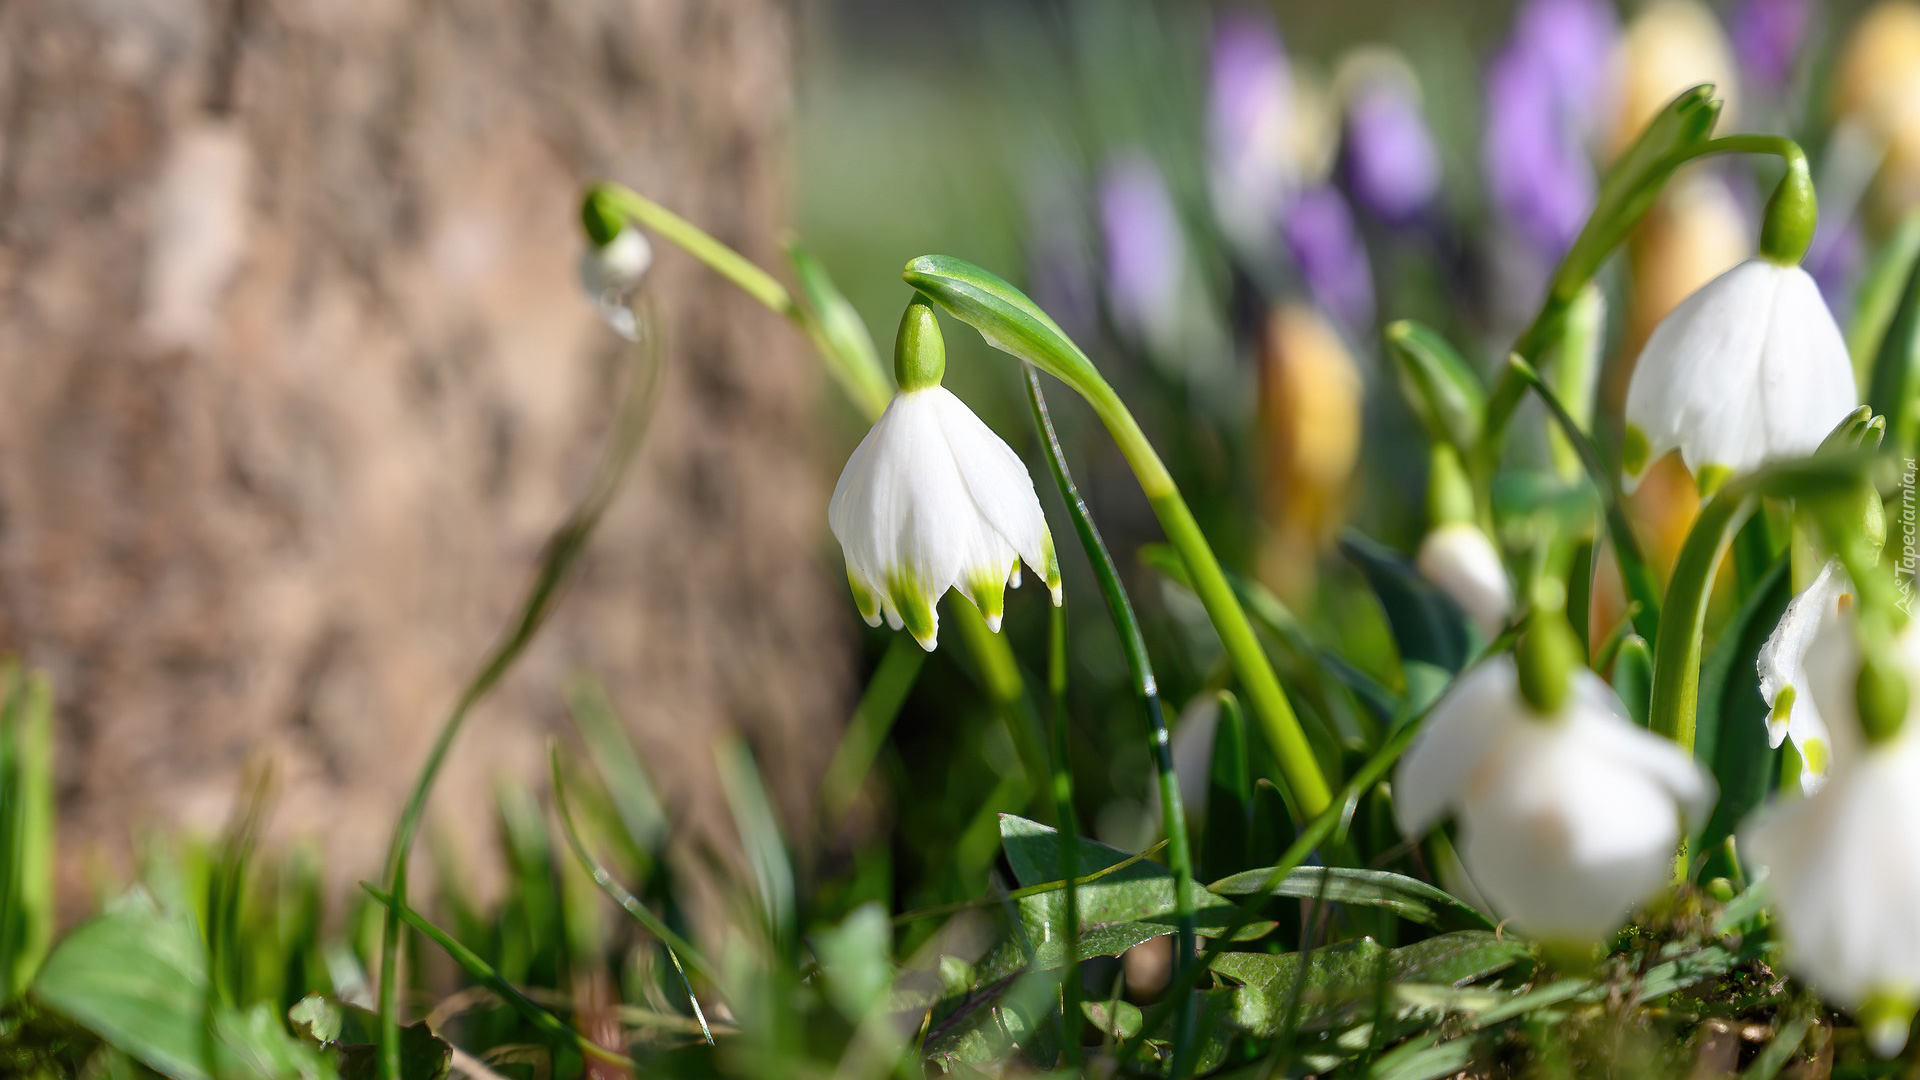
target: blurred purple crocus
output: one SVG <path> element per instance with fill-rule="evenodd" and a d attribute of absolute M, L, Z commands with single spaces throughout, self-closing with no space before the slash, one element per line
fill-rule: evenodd
<path fill-rule="evenodd" d="M 1216 20 L 1211 42 L 1207 129 L 1208 181 L 1216 215 L 1229 240 L 1257 252 L 1272 244 L 1281 209 L 1295 180 L 1289 145 L 1292 104 L 1292 74 L 1278 29 L 1269 14 L 1249 8 L 1224 11 Z"/>
<path fill-rule="evenodd" d="M 1546 84 L 1551 81 L 1543 57 L 1509 46 L 1489 66 L 1487 124 L 1482 152 L 1491 192 L 1498 209 L 1535 251 L 1549 259 L 1557 258 L 1573 243 L 1589 212 L 1596 193 L 1595 170 L 1584 147 Z"/>
<path fill-rule="evenodd" d="M 1605 107 L 1615 48 L 1621 31 L 1613 6 L 1606 0 L 1528 0 L 1516 13 L 1510 48 L 1527 54 L 1539 62 L 1543 88 L 1554 95 L 1557 104 L 1583 132 L 1590 129 Z"/>
<path fill-rule="evenodd" d="M 1399 72 L 1381 72 L 1362 81 L 1348 97 L 1341 154 L 1342 172 L 1355 199 L 1380 219 L 1397 225 L 1417 218 L 1437 196 L 1441 181 L 1440 157 L 1410 80 Z"/>
<path fill-rule="evenodd" d="M 1810 11 L 1807 0 L 1740 0 L 1730 13 L 1729 26 L 1731 42 L 1742 71 L 1755 84 L 1775 89 L 1785 86 L 1791 78 L 1809 22 Z"/>
<path fill-rule="evenodd" d="M 1285 242 L 1315 300 L 1349 330 L 1371 326 L 1374 313 L 1374 294 L 1370 261 L 1345 198 L 1331 186 L 1320 185 L 1301 191 L 1288 207 L 1283 228 Z"/>
<path fill-rule="evenodd" d="M 1105 247 L 1108 302 L 1117 324 L 1151 343 L 1164 343 L 1177 333 L 1180 294 L 1186 258 L 1184 235 L 1173 198 L 1159 169 L 1148 156 L 1136 149 L 1114 158 L 1102 175 L 1099 194 L 1100 214 Z"/>
<path fill-rule="evenodd" d="M 1596 176 L 1585 144 L 1606 103 L 1612 54 L 1620 31 L 1612 8 L 1601 0 L 1530 0 L 1517 13 L 1513 35 L 1488 66 L 1484 163 L 1496 207 L 1541 258 L 1556 259 L 1569 247 L 1589 212 L 1596 190 Z"/>

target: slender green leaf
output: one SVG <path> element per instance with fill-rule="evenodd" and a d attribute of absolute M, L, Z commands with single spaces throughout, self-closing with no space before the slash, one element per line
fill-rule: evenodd
<path fill-rule="evenodd" d="M 1493 929 L 1493 924 L 1485 915 L 1438 888 L 1420 880 L 1386 871 L 1337 867 L 1298 867 L 1285 874 L 1278 884 L 1268 887 L 1273 871 L 1269 866 L 1237 873 L 1207 886 L 1210 891 L 1222 896 L 1246 896 L 1265 892 L 1274 896 L 1305 899 L 1319 898 L 1331 902 L 1382 908 L 1415 923 L 1436 927 L 1448 925 L 1478 929 Z"/>
<path fill-rule="evenodd" d="M 1906 457 L 1920 453 L 1920 259 L 1915 259 L 1905 279 L 1898 304 L 1876 351 L 1866 402 L 1874 412 L 1886 418 L 1888 436 L 1897 452 Z"/>
<path fill-rule="evenodd" d="M 1486 406 L 1486 394 L 1482 379 L 1439 332 L 1408 319 L 1389 324 L 1384 334 L 1391 356 L 1395 359 L 1404 396 L 1433 439 L 1451 444 L 1465 457 L 1469 456 L 1478 441 Z"/>

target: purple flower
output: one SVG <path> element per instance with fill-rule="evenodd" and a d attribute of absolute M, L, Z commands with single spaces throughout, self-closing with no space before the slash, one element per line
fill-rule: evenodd
<path fill-rule="evenodd" d="M 1375 309 L 1371 265 L 1346 201 L 1336 189 L 1324 185 L 1302 190 L 1288 208 L 1283 229 L 1286 244 L 1316 301 L 1350 330 L 1370 326 Z"/>
<path fill-rule="evenodd" d="M 1510 47 L 1533 57 L 1542 64 L 1543 82 L 1558 104 L 1584 130 L 1589 129 L 1605 105 L 1614 53 L 1621 30 L 1613 7 L 1604 0 L 1530 0 L 1517 11 Z"/>
<path fill-rule="evenodd" d="M 1184 236 L 1174 201 L 1161 173 L 1149 157 L 1135 149 L 1115 158 L 1105 170 L 1100 183 L 1100 212 L 1105 245 L 1108 302 L 1119 326 L 1157 341 L 1178 323 L 1180 291 L 1186 256 Z"/>
<path fill-rule="evenodd" d="M 1281 207 L 1294 180 L 1289 147 L 1293 81 L 1281 38 L 1271 16 L 1253 9 L 1228 10 L 1217 18 L 1211 43 L 1207 135 L 1210 195 L 1224 231 L 1236 242 L 1258 249 L 1271 244 Z"/>
<path fill-rule="evenodd" d="M 1083 206 L 1062 177 L 1050 180 L 1037 179 L 1027 187 L 1027 272 L 1030 296 L 1073 337 L 1085 339 L 1098 323 L 1098 267 Z"/>
<path fill-rule="evenodd" d="M 1590 210 L 1596 189 L 1595 171 L 1584 144 L 1607 103 L 1612 56 L 1620 31 L 1613 9 L 1602 0 L 1530 0 L 1518 11 L 1512 37 L 1489 64 L 1483 157 L 1494 201 L 1500 212 L 1539 255 L 1556 259 L 1572 242 Z"/>
<path fill-rule="evenodd" d="M 1544 58 L 1511 45 L 1496 57 L 1488 70 L 1486 132 L 1482 150 L 1493 200 L 1502 214 L 1539 253 L 1555 259 L 1569 247 L 1589 214 L 1597 189 L 1593 166 L 1551 88 L 1553 77 Z"/>
<path fill-rule="evenodd" d="M 1363 81 L 1348 97 L 1342 153 L 1342 172 L 1356 200 L 1383 220 L 1402 224 L 1418 216 L 1437 195 L 1441 180 L 1441 161 L 1410 81 L 1396 72 L 1384 72 Z"/>
<path fill-rule="evenodd" d="M 1865 254 L 1865 243 L 1857 219 L 1848 217 L 1831 223 L 1823 219 L 1817 229 L 1803 266 L 1812 275 L 1829 307 L 1842 319 L 1851 311 L 1853 295 Z"/>
<path fill-rule="evenodd" d="M 1730 35 L 1735 54 L 1745 74 L 1758 84 L 1775 88 L 1783 87 L 1791 77 L 1801 42 L 1808 28 L 1810 11 L 1806 0 L 1741 0 L 1730 14 Z"/>

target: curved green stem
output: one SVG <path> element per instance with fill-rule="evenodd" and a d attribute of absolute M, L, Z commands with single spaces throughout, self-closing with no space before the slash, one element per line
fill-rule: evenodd
<path fill-rule="evenodd" d="M 1636 604 L 1633 620 L 1636 630 L 1650 642 L 1658 642 L 1662 606 L 1653 574 L 1640 549 L 1624 510 L 1619 486 L 1612 471 L 1607 468 L 1597 449 L 1552 390 L 1528 363 L 1516 355 L 1509 358 L 1509 369 L 1540 398 L 1587 472 L 1589 479 L 1601 496 L 1607 529 L 1629 598 Z"/>
<path fill-rule="evenodd" d="M 589 492 L 548 540 L 540 566 L 511 627 L 490 652 L 449 713 L 417 777 L 391 839 L 385 870 L 387 900 L 382 937 L 378 995 L 380 1022 L 379 1068 L 383 1080 L 401 1080 L 398 974 L 401 930 L 408 913 L 407 861 L 434 782 L 471 710 L 504 676 L 554 610 L 586 544 L 617 491 L 650 423 L 660 383 L 659 340 L 650 317 L 637 321 L 645 333 L 637 350 L 628 399 Z"/>
<path fill-rule="evenodd" d="M 1175 910 L 1178 923 L 1173 971 L 1177 977 L 1193 960 L 1196 936 L 1193 900 L 1194 878 L 1191 848 L 1164 713 L 1141 628 L 1111 556 L 1073 482 L 1047 408 L 1036 369 L 1023 364 L 1029 401 L 1047 453 L 1049 466 L 1095 574 L 1120 638 L 1135 692 L 1147 719 L 1168 846 L 1168 865 L 1174 876 Z M 1176 1022 L 1172 1075 L 1180 1075 L 1182 1065 L 1191 1061 L 1195 1016 L 1189 1007 Z M 1063 836 L 1063 851 L 1078 841 L 1072 836 Z M 1061 871 L 1071 881 L 1073 869 Z"/>
<path fill-rule="evenodd" d="M 1655 645 L 1655 661 L 1651 692 L 1650 727 L 1691 753 L 1694 747 L 1701 663 L 1709 601 L 1715 574 L 1732 536 L 1757 507 L 1757 494 L 1754 486 L 1738 480 L 1721 491 L 1702 508 L 1679 554 L 1665 598 L 1665 624 Z"/>
<path fill-rule="evenodd" d="M 585 198 L 677 245 L 774 313 L 787 319 L 808 336 L 820 361 L 869 422 L 878 420 L 890 401 L 889 380 L 873 355 L 840 345 L 822 322 L 827 313 L 811 313 L 773 275 L 687 220 L 624 185 L 603 181 L 589 188 Z M 970 603 L 950 603 L 948 614 L 975 660 L 986 693 L 1008 728 L 1034 787 L 1045 774 L 1039 718 L 1008 642 L 988 628 L 982 616 Z M 811 259 L 796 260 L 804 282 Z M 831 288 L 823 279 L 820 289 Z"/>
<path fill-rule="evenodd" d="M 1128 409 L 1104 381 L 1085 395 L 1133 470 L 1170 543 L 1186 565 L 1194 589 L 1216 629 L 1285 776 L 1298 815 L 1304 819 L 1318 815 L 1330 802 L 1330 790 L 1302 727 L 1244 609 L 1178 487 Z"/>
<path fill-rule="evenodd" d="M 950 256 L 921 256 L 909 262 L 902 276 L 909 284 L 982 334 L 988 343 L 1061 379 L 1090 403 L 1131 467 L 1172 544 L 1189 570 L 1193 583 L 1281 766 L 1296 815 L 1307 820 L 1329 804 L 1330 789 L 1278 678 L 1261 647 L 1251 623 L 1173 479 L 1126 406 L 1086 356 L 1032 300 L 997 275 Z"/>

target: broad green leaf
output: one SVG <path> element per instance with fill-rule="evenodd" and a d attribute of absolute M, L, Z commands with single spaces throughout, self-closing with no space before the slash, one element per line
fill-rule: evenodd
<path fill-rule="evenodd" d="M 1470 455 L 1478 441 L 1487 400 L 1482 379 L 1439 332 L 1408 319 L 1389 324 L 1383 335 L 1396 362 L 1402 389 L 1407 401 L 1434 440 L 1450 443 L 1464 456 Z"/>
<path fill-rule="evenodd" d="M 1746 816 L 1768 798 L 1777 780 L 1779 752 L 1770 746 L 1765 725 L 1769 707 L 1759 693 L 1757 655 L 1777 624 L 1792 596 L 1790 568 L 1784 558 L 1745 601 L 1720 633 L 1719 640 L 1703 664 L 1694 756 L 1710 767 L 1719 788 L 1718 800 L 1694 848 L 1704 854 L 1703 866 L 1709 877 L 1728 873 L 1723 844 Z"/>
<path fill-rule="evenodd" d="M 210 1075 L 206 1055 L 208 980 L 203 946 L 188 922 L 165 915 L 144 894 L 124 896 L 114 910 L 78 927 L 53 950 L 32 987 L 34 997 L 156 1071 L 181 1080 L 202 1080 Z"/>
<path fill-rule="evenodd" d="M 226 1075 L 258 1075 L 295 1080 L 325 1080 L 335 1073 L 324 1057 L 299 1043 L 263 1004 L 245 1011 L 211 1007 L 204 943 L 186 918 L 162 911 L 144 891 L 124 895 L 106 913 L 78 927 L 53 950 L 32 986 L 31 994 L 41 1005 L 68 1018 L 141 1063 L 176 1080 L 197 1080 Z"/>
<path fill-rule="evenodd" d="M 823 974 L 829 999 L 845 1018 L 857 1023 L 864 1019 L 885 994 L 893 978 L 891 922 L 885 909 L 879 903 L 868 903 L 857 908 L 838 925 L 809 936 L 809 942 Z"/>
<path fill-rule="evenodd" d="M 1610 679 L 1611 685 L 1626 707 L 1630 716 L 1637 725 L 1644 727 L 1649 723 L 1650 700 L 1653 662 L 1651 651 L 1645 639 L 1636 634 L 1628 633 L 1615 652 Z"/>
<path fill-rule="evenodd" d="M 1218 712 L 1211 755 L 1206 803 L 1204 811 L 1200 867 L 1202 873 L 1217 873 L 1229 867 L 1245 865 L 1252 826 L 1253 804 L 1253 781 L 1244 715 L 1232 693 L 1223 692 L 1219 695 Z"/>
<path fill-rule="evenodd" d="M 316 994 L 302 999 L 290 1010 L 288 1020 L 300 1037 L 334 1054 L 342 1080 L 376 1080 L 377 1068 L 378 1015 L 364 1008 L 335 1001 Z M 403 1080 L 444 1080 L 451 1072 L 452 1048 L 422 1021 L 401 1028 L 401 1059 Z"/>
<path fill-rule="evenodd" d="M 1125 1001 L 1081 1001 L 1081 1008 L 1088 1022 L 1097 1029 L 1119 1041 L 1135 1038 L 1139 1035 L 1143 1021 L 1143 1015 L 1138 1007 Z"/>
<path fill-rule="evenodd" d="M 1168 868 L 1084 838 L 1076 841 L 1076 863 L 1082 883 L 1077 890 L 1081 931 L 1079 956 L 1113 956 L 1150 939 L 1176 931 L 1174 880 Z M 1065 891 L 1053 885 L 1059 881 L 1059 837 L 1055 829 L 1011 814 L 1000 815 L 1003 845 L 1017 880 L 1025 887 L 1012 899 L 1019 923 L 1012 937 L 982 962 L 977 976 L 983 983 L 999 979 L 1022 967 L 1055 968 L 1064 962 Z M 1189 895 L 1195 910 L 1196 929 L 1203 937 L 1222 934 L 1239 919 L 1239 909 L 1195 883 Z M 1271 931 L 1272 922 L 1255 922 L 1237 932 L 1235 940 L 1249 940 Z"/>
<path fill-rule="evenodd" d="M 1447 924 L 1476 929 L 1493 929 L 1493 923 L 1480 912 L 1438 888 L 1420 880 L 1386 871 L 1337 867 L 1297 867 L 1268 892 L 1274 896 L 1308 899 L 1384 908 L 1412 922 L 1437 927 Z M 1228 896 L 1245 896 L 1260 893 L 1271 875 L 1271 868 L 1258 868 L 1237 873 L 1207 886 L 1213 893 Z"/>
<path fill-rule="evenodd" d="M 1464 931 L 1428 939 L 1404 948 L 1389 950 L 1370 938 L 1360 938 L 1317 950 L 1307 958 L 1302 986 L 1302 954 L 1222 953 L 1214 958 L 1212 971 L 1239 984 L 1233 1016 L 1235 1024 L 1256 1037 L 1273 1037 L 1282 1033 L 1292 999 L 1298 993 L 1297 1027 L 1301 1030 L 1321 1029 L 1346 1020 L 1365 1018 L 1379 1000 L 1381 986 L 1403 983 L 1428 983 L 1456 986 L 1496 973 L 1531 955 L 1526 945 L 1482 931 Z"/>

